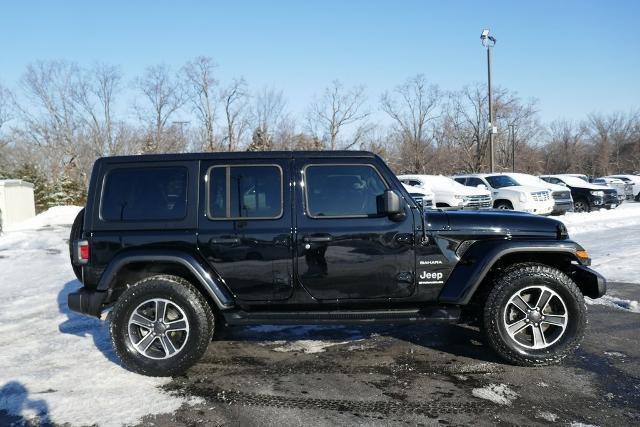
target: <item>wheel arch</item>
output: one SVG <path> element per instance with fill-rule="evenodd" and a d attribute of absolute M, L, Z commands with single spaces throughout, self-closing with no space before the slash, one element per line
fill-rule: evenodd
<path fill-rule="evenodd" d="M 584 295 L 594 298 L 602 296 L 606 290 L 606 281 L 602 276 L 587 267 L 589 260 L 580 259 L 575 252 L 584 249 L 579 245 L 571 240 L 527 241 L 497 240 L 474 243 L 462 257 L 452 272 L 439 295 L 439 302 L 451 304 L 466 305 L 491 286 L 493 277 L 504 268 L 515 263 L 530 262 L 535 262 L 558 268 L 574 280 Z"/>
<path fill-rule="evenodd" d="M 498 198 L 500 199 L 495 199 L 493 202 L 493 206 L 494 208 L 498 206 L 501 203 L 505 203 L 509 204 L 512 208 L 514 208 L 514 204 L 510 199 L 502 198 Z"/>
<path fill-rule="evenodd" d="M 154 275 L 172 275 L 180 277 L 192 283 L 202 294 L 213 308 L 224 310 L 233 307 L 234 303 L 233 297 L 217 272 L 213 271 L 197 258 L 189 253 L 177 251 L 147 251 L 133 250 L 120 253 L 110 262 L 99 280 L 96 290 L 108 292 L 115 299 L 128 284 L 134 283 L 146 277 Z"/>

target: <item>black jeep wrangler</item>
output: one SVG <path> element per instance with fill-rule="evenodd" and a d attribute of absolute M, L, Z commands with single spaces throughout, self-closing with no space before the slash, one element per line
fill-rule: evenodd
<path fill-rule="evenodd" d="M 595 299 L 605 294 L 605 279 L 587 267 L 591 261 L 586 251 L 568 237 L 566 227 L 556 220 L 523 213 L 499 211 L 422 211 L 381 158 L 369 152 L 342 151 L 338 152 L 281 152 L 156 155 L 101 158 L 94 165 L 86 208 L 78 216 L 71 230 L 70 251 L 74 271 L 84 286 L 67 298 L 71 310 L 98 318 L 110 310 L 110 329 L 115 350 L 127 368 L 146 375 L 165 376 L 183 371 L 200 359 L 220 325 L 331 323 L 380 321 L 391 323 L 426 320 L 478 321 L 490 347 L 506 360 L 519 365 L 544 365 L 560 361 L 580 344 L 586 325 L 584 295 Z"/>

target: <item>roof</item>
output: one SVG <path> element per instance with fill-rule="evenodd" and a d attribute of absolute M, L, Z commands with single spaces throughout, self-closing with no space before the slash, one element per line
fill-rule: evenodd
<path fill-rule="evenodd" d="M 34 186 L 33 184 L 26 181 L 21 180 L 17 179 L 9 179 L 5 180 L 0 180 L 0 186 L 8 187 L 11 186 L 25 186 L 33 188 Z"/>
<path fill-rule="evenodd" d="M 343 158 L 371 158 L 376 157 L 376 154 L 366 151 L 335 150 L 337 151 L 267 151 L 245 152 L 214 152 L 192 153 L 160 154 L 151 154 L 124 156 L 105 157 L 98 160 L 113 162 L 134 162 L 157 161 L 179 161 L 202 160 L 213 160 L 258 159 L 307 158 L 334 158 L 338 157 Z"/>

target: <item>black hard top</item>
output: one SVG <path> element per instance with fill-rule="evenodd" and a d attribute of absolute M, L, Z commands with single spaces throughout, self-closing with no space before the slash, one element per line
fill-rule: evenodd
<path fill-rule="evenodd" d="M 263 159 L 305 158 L 373 158 L 377 155 L 367 151 L 356 151 L 342 150 L 340 151 L 267 151 L 245 152 L 214 152 L 192 153 L 160 154 L 152 154 L 121 156 L 105 157 L 98 160 L 109 162 L 120 163 L 154 161 L 173 161 L 208 160 Z"/>

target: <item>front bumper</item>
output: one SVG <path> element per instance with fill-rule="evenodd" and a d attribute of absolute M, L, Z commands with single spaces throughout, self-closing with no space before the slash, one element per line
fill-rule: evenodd
<path fill-rule="evenodd" d="M 556 201 L 553 208 L 552 214 L 563 214 L 567 212 L 573 212 L 574 209 L 572 200 L 569 199 L 565 201 L 560 201 L 556 200 Z"/>
<path fill-rule="evenodd" d="M 554 209 L 554 203 L 550 200 L 551 201 L 539 202 L 531 201 L 523 203 L 520 210 L 526 212 L 534 214 L 543 215 L 550 215 Z"/>
<path fill-rule="evenodd" d="M 103 308 L 104 303 L 108 296 L 108 292 L 97 291 L 84 288 L 78 290 L 69 294 L 67 299 L 69 309 L 77 313 L 100 318 Z"/>
<path fill-rule="evenodd" d="M 576 283 L 584 295 L 592 299 L 599 298 L 606 294 L 607 283 L 605 278 L 597 272 L 586 266 L 580 265 L 574 265 L 573 267 L 572 278 Z"/>

